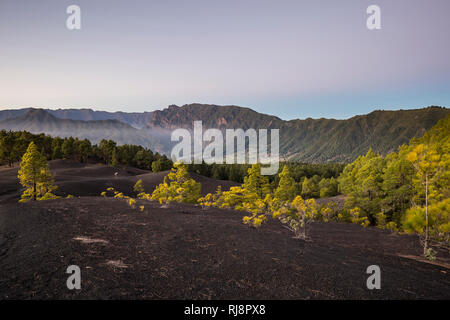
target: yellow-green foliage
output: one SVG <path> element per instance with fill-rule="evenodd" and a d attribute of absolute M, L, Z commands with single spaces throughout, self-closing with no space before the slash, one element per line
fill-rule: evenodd
<path fill-rule="evenodd" d="M 52 192 L 58 188 L 53 185 L 53 178 L 49 169 L 46 159 L 38 150 L 34 142 L 30 142 L 26 152 L 23 156 L 20 165 L 20 169 L 18 173 L 18 176 L 20 183 L 25 189 L 19 202 L 25 202 L 31 200 L 49 200 L 58 198 Z"/>
<path fill-rule="evenodd" d="M 129 198 L 128 201 L 129 206 L 133 208 L 135 208 L 136 202 L 136 200 L 132 198 Z"/>
<path fill-rule="evenodd" d="M 261 226 L 263 222 L 267 221 L 267 216 L 271 214 L 273 218 L 279 219 L 284 223 L 293 231 L 298 238 L 306 238 L 306 225 L 315 219 L 319 218 L 319 209 L 315 201 L 311 199 L 305 201 L 299 196 L 295 197 L 295 182 L 290 175 L 289 169 L 286 165 L 281 172 L 279 185 L 272 195 L 269 182 L 266 176 L 260 176 L 260 164 L 254 164 L 248 171 L 248 175 L 241 186 L 231 187 L 229 191 L 222 191 L 219 189 L 214 195 L 209 194 L 199 199 L 199 203 L 203 206 L 216 206 L 222 208 L 231 208 L 248 212 L 252 215 L 243 216 L 243 223 L 256 227 Z M 335 214 L 335 205 L 325 210 L 326 216 L 325 222 Z"/>
<path fill-rule="evenodd" d="M 376 215 L 376 222 L 377 227 L 381 229 L 385 229 L 386 227 L 386 215 L 382 212 L 381 212 Z"/>
<path fill-rule="evenodd" d="M 269 181 L 267 177 L 260 174 L 261 170 L 261 167 L 259 163 L 255 163 L 248 170 L 248 176 L 244 177 L 244 182 L 242 186 L 244 193 L 249 194 L 254 193 L 260 199 L 264 199 L 266 195 L 271 192 L 270 187 Z"/>
<path fill-rule="evenodd" d="M 124 196 L 122 192 L 115 191 L 114 194 L 114 198 L 124 198 Z"/>
<path fill-rule="evenodd" d="M 229 191 L 224 191 L 217 201 L 219 202 L 218 207 L 225 208 L 234 208 L 237 206 L 242 206 L 242 204 L 244 200 L 244 189 L 240 186 L 233 186 L 235 187 L 231 187 Z"/>
<path fill-rule="evenodd" d="M 119 193 L 120 192 L 116 191 L 113 187 L 108 187 L 106 190 L 100 193 L 100 196 L 105 197 L 109 196 L 113 196 Z"/>
<path fill-rule="evenodd" d="M 376 224 L 377 228 L 389 230 L 392 232 L 396 233 L 399 230 L 397 225 L 396 222 L 393 221 L 387 222 L 387 216 L 382 212 L 381 212 L 376 215 Z"/>
<path fill-rule="evenodd" d="M 214 199 L 214 195 L 210 193 L 207 194 L 207 195 L 198 199 L 198 203 L 203 207 L 209 207 L 213 206 Z"/>
<path fill-rule="evenodd" d="M 416 205 L 406 211 L 406 215 L 403 221 L 403 228 L 408 232 L 415 232 L 421 237 L 424 250 L 424 256 L 430 259 L 434 259 L 433 249 L 429 248 L 430 241 L 438 241 L 448 246 L 449 241 L 448 230 L 450 223 L 450 218 L 448 214 L 450 207 L 448 200 L 450 196 L 450 116 L 447 116 L 421 138 L 419 139 L 413 139 L 407 155 L 407 159 L 413 166 L 415 170 L 415 174 L 412 181 L 414 186 L 415 194 L 412 201 Z"/>
<path fill-rule="evenodd" d="M 393 221 L 391 221 L 387 223 L 385 229 L 389 230 L 395 233 L 399 231 L 397 224 Z"/>
<path fill-rule="evenodd" d="M 449 244 L 450 230 L 450 200 L 448 198 L 439 202 L 435 202 L 428 207 L 428 219 L 429 233 L 431 240 L 442 242 L 447 245 Z M 411 208 L 407 211 L 403 226 L 406 232 L 411 233 L 416 233 L 420 235 L 424 235 L 426 228 L 426 212 L 425 208 L 416 206 Z"/>
<path fill-rule="evenodd" d="M 157 200 L 161 203 L 177 202 L 194 203 L 196 204 L 201 195 L 201 184 L 190 178 L 187 170 L 187 166 L 183 163 L 175 163 L 169 174 L 164 178 L 164 182 L 159 185 L 152 193 L 151 200 Z"/>
<path fill-rule="evenodd" d="M 38 201 L 47 200 L 53 200 L 61 198 L 60 196 L 57 196 L 49 192 L 46 193 L 42 196 L 37 198 Z"/>
<path fill-rule="evenodd" d="M 151 194 L 150 194 L 143 192 L 144 193 L 140 193 L 136 196 L 140 199 L 145 200 L 151 200 Z"/>
<path fill-rule="evenodd" d="M 338 194 L 338 181 L 332 177 L 328 179 L 324 178 L 319 182 L 318 187 L 320 191 L 320 193 L 319 194 L 321 198 L 326 197 L 330 197 L 334 196 Z"/>
<path fill-rule="evenodd" d="M 145 189 L 143 184 L 142 179 L 139 179 L 136 183 L 133 188 L 134 192 L 139 195 L 139 194 L 144 193 L 145 193 Z"/>
<path fill-rule="evenodd" d="M 408 145 L 401 146 L 397 152 L 392 152 L 383 158 L 370 150 L 365 156 L 358 157 L 354 162 L 346 166 L 339 179 L 339 188 L 342 193 L 347 196 L 345 211 L 341 216 L 343 220 L 347 219 L 347 213 L 351 221 L 358 221 L 364 217 L 376 224 L 381 228 L 389 229 L 395 232 L 402 228 L 411 230 L 411 221 L 407 222 L 406 214 L 420 210 L 414 207 L 422 208 L 426 211 L 426 207 L 450 198 L 450 114 L 441 120 L 421 138 L 413 138 Z M 355 217 L 350 212 L 353 207 L 359 207 L 359 216 Z M 424 236 L 424 253 L 426 250 L 426 236 Z"/>
<path fill-rule="evenodd" d="M 382 189 L 383 179 L 383 170 L 385 161 L 380 155 L 375 153 L 370 149 L 365 156 L 360 156 L 352 163 L 346 166 L 339 179 L 339 185 L 341 192 L 348 196 L 345 205 L 346 210 L 350 210 L 355 207 L 359 208 L 361 216 L 371 216 L 373 219 L 375 214 L 381 211 L 381 197 L 384 193 Z"/>
<path fill-rule="evenodd" d="M 249 224 L 255 227 L 259 227 L 263 222 L 267 221 L 266 215 L 270 214 L 271 210 L 272 198 L 270 194 L 267 194 L 263 200 L 258 198 L 254 198 L 253 201 L 247 197 L 247 201 L 243 202 L 240 209 L 251 213 L 251 216 L 246 216 L 242 219 L 245 224 Z M 256 196 L 253 193 L 249 195 Z"/>
<path fill-rule="evenodd" d="M 331 217 L 332 217 L 332 213 L 333 213 L 331 208 L 327 207 L 322 207 L 324 208 L 321 208 L 320 212 L 322 216 L 323 221 L 326 222 L 330 221 Z"/>
<path fill-rule="evenodd" d="M 322 206 L 320 210 L 320 215 L 322 216 L 322 220 L 325 222 L 328 222 L 336 218 L 337 209 L 337 205 L 335 202 L 331 201 L 324 205 Z"/>
<path fill-rule="evenodd" d="M 106 197 L 107 197 L 108 193 L 113 194 L 114 199 L 115 198 L 122 199 L 126 200 L 128 205 L 132 208 L 136 208 L 137 204 L 137 203 L 136 199 L 132 198 L 129 196 L 124 195 L 122 192 L 117 191 L 112 187 L 110 187 L 106 189 L 106 191 L 101 192 L 101 196 Z M 140 193 L 140 199 L 150 199 L 150 194 Z M 142 212 L 143 210 L 144 212 L 144 206 L 142 205 L 137 208 Z"/>
<path fill-rule="evenodd" d="M 214 194 L 209 193 L 205 196 L 198 199 L 198 202 L 201 206 L 206 207 L 210 207 L 212 206 L 217 207 L 221 207 L 222 202 L 220 202 L 223 197 L 223 194 L 221 186 L 219 186 Z"/>
<path fill-rule="evenodd" d="M 295 198 L 296 194 L 296 183 L 294 179 L 292 177 L 290 173 L 289 169 L 287 165 L 285 165 L 282 171 L 279 175 L 280 180 L 277 188 L 274 193 L 274 198 L 278 199 L 280 201 L 291 201 Z"/>
<path fill-rule="evenodd" d="M 252 226 L 257 228 L 261 226 L 262 222 L 263 222 L 267 220 L 266 216 L 262 214 L 262 215 L 243 216 L 243 223 L 246 224 L 252 225 Z"/>
<path fill-rule="evenodd" d="M 351 222 L 355 224 L 359 224 L 364 227 L 367 227 L 370 223 L 367 217 L 362 215 L 361 214 L 361 209 L 358 207 L 356 207 L 349 210 L 351 211 L 349 211 L 351 218 Z"/>
<path fill-rule="evenodd" d="M 270 193 L 270 185 L 267 177 L 260 174 L 261 169 L 260 164 L 253 164 L 251 168 L 248 169 L 248 175 L 244 179 L 244 183 L 239 187 L 231 187 L 229 191 L 222 192 L 221 195 L 218 195 L 214 202 L 218 204 L 219 207 L 227 207 L 251 213 L 251 216 L 244 217 L 244 223 L 258 227 L 266 220 L 265 215 L 270 213 L 270 206 L 272 199 Z"/>
<path fill-rule="evenodd" d="M 313 221 L 318 218 L 319 212 L 318 207 L 314 199 L 309 199 L 305 201 L 301 196 L 297 196 L 290 204 L 283 213 L 278 216 L 281 222 L 287 226 L 295 234 L 295 238 L 307 239 L 307 225 Z"/>
<path fill-rule="evenodd" d="M 429 201 L 442 199 L 443 195 L 439 191 L 434 184 L 434 182 L 439 176 L 448 166 L 438 153 L 436 149 L 431 146 L 427 146 L 423 144 L 417 144 L 407 156 L 407 160 L 411 162 L 416 170 L 416 174 L 413 181 L 418 192 L 419 197 L 426 193 Z"/>

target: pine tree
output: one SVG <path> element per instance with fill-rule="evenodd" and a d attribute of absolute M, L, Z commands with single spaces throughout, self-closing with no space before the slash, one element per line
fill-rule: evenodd
<path fill-rule="evenodd" d="M 386 156 L 386 166 L 383 171 L 383 178 L 382 188 L 385 195 L 382 201 L 382 208 L 386 221 L 386 227 L 389 222 L 400 224 L 404 213 L 410 206 L 414 191 L 412 179 L 415 173 L 415 170 L 412 164 L 405 158 L 408 152 L 407 145 L 400 148 L 399 153 L 392 153 Z"/>
<path fill-rule="evenodd" d="M 277 188 L 274 193 L 275 198 L 280 201 L 291 201 L 295 198 L 296 192 L 296 183 L 294 179 L 292 177 L 290 173 L 289 169 L 287 165 L 285 165 L 282 171 L 279 175 L 280 180 Z"/>
<path fill-rule="evenodd" d="M 118 166 L 119 162 L 118 161 L 117 150 L 115 147 L 112 152 L 111 161 L 111 165 L 115 167 Z"/>
<path fill-rule="evenodd" d="M 318 189 L 318 186 L 315 185 L 313 180 L 306 177 L 305 178 L 302 183 L 302 188 L 301 195 L 306 198 L 314 197 L 317 189 Z"/>
<path fill-rule="evenodd" d="M 224 208 L 235 208 L 243 210 L 242 205 L 244 201 L 244 191 L 241 186 L 234 186 L 229 189 L 229 191 L 224 191 L 219 195 L 217 200 L 215 201 L 217 202 L 219 207 Z"/>
<path fill-rule="evenodd" d="M 332 177 L 330 179 L 324 178 L 320 181 L 318 185 L 320 192 L 320 197 L 331 197 L 337 195 L 338 191 L 337 181 Z"/>
<path fill-rule="evenodd" d="M 4 160 L 7 162 L 11 168 L 13 163 L 18 157 L 17 149 L 14 148 L 15 141 L 13 135 L 10 133 L 0 138 L 0 162 Z"/>
<path fill-rule="evenodd" d="M 25 189 L 21 197 L 21 201 L 48 199 L 55 197 L 50 193 L 57 188 L 53 184 L 53 178 L 50 172 L 46 158 L 38 151 L 34 142 L 30 142 L 26 152 L 23 156 L 20 165 L 20 169 L 18 173 L 18 177 L 21 184 Z"/>
<path fill-rule="evenodd" d="M 297 196 L 290 204 L 289 208 L 286 209 L 284 213 L 279 216 L 280 221 L 284 224 L 295 234 L 294 238 L 308 240 L 307 229 L 307 225 L 313 221 L 318 218 L 319 212 L 318 207 L 314 199 L 304 200 L 301 196 Z"/>
<path fill-rule="evenodd" d="M 417 206 L 412 208 L 407 211 L 403 224 L 405 231 L 409 233 L 416 233 L 421 237 L 421 241 L 424 247 L 424 256 L 429 259 L 433 259 L 431 253 L 432 249 L 428 246 L 428 242 L 432 240 L 441 243 L 444 247 L 448 247 L 450 244 L 450 199 L 445 199 L 445 200 L 431 204 L 426 208 Z"/>
<path fill-rule="evenodd" d="M 142 179 L 139 179 L 136 183 L 133 188 L 134 192 L 138 195 L 144 193 L 145 193 L 145 189 L 143 184 Z"/>
<path fill-rule="evenodd" d="M 246 194 L 253 193 L 257 195 L 259 199 L 264 199 L 266 195 L 271 192 L 270 188 L 270 184 L 268 179 L 266 176 L 262 176 L 260 172 L 261 172 L 261 167 L 259 163 L 257 163 L 252 165 L 252 167 L 248 169 L 248 176 L 244 178 L 244 182 L 242 186 Z"/>
<path fill-rule="evenodd" d="M 436 178 L 439 171 L 442 167 L 440 160 L 441 160 L 441 156 L 434 150 L 422 144 L 418 144 L 411 153 L 408 154 L 407 158 L 413 165 L 416 170 L 418 186 L 425 188 L 425 227 L 423 244 L 425 256 L 427 254 L 429 243 L 429 212 L 430 188 L 433 182 Z M 432 197 L 436 195 L 432 194 Z"/>
<path fill-rule="evenodd" d="M 152 162 L 151 166 L 152 172 L 159 172 L 171 169 L 172 163 L 167 157 L 163 156 Z"/>
<path fill-rule="evenodd" d="M 75 139 L 72 137 L 70 137 L 65 139 L 61 147 L 62 154 L 65 159 L 68 159 L 73 155 L 74 151 L 74 143 Z"/>
<path fill-rule="evenodd" d="M 186 164 L 182 163 L 174 163 L 174 166 L 169 174 L 164 178 L 164 182 L 157 187 L 152 193 L 151 200 L 157 200 L 161 203 L 168 203 L 173 201 L 191 203 L 197 203 L 197 202 L 201 195 L 201 184 L 189 177 Z"/>

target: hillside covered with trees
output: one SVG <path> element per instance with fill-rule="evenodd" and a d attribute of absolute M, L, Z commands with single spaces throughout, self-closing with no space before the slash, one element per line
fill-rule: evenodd
<path fill-rule="evenodd" d="M 377 110 L 365 115 L 360 115 L 347 119 L 295 119 L 286 121 L 275 116 L 257 112 L 249 108 L 234 106 L 223 106 L 199 104 L 190 104 L 179 107 L 174 105 L 162 110 L 157 110 L 150 113 L 111 113 L 82 109 L 61 110 L 35 109 L 6 110 L 0 111 L 0 129 L 18 131 L 25 130 L 36 134 L 43 133 L 56 137 L 76 137 L 81 140 L 87 139 L 96 144 L 103 139 L 115 141 L 118 145 L 133 144 L 164 154 L 169 155 L 176 142 L 172 142 L 170 138 L 171 132 L 178 127 L 193 130 L 193 121 L 202 121 L 203 129 L 214 128 L 223 131 L 227 129 L 280 129 L 280 153 L 283 159 L 311 163 L 330 163 L 351 162 L 371 149 L 375 152 L 384 155 L 396 150 L 400 145 L 407 143 L 412 138 L 421 136 L 441 119 L 450 113 L 449 109 L 435 106 L 419 109 L 390 111 L 386 110 Z"/>
<path fill-rule="evenodd" d="M 30 142 L 34 142 L 37 148 L 47 160 L 66 159 L 81 162 L 99 162 L 115 166 L 128 166 L 156 172 L 168 170 L 172 167 L 172 161 L 166 156 L 137 145 L 118 145 L 115 141 L 102 139 L 99 144 L 93 144 L 87 139 L 53 137 L 43 134 L 33 134 L 26 131 L 12 131 L 0 130 L 0 164 L 11 166 L 22 158 Z M 311 196 L 318 197 L 320 192 L 319 183 L 337 178 L 344 168 L 344 164 L 313 164 L 293 162 L 289 162 L 288 165 L 296 182 L 295 186 L 300 193 L 305 180 L 308 179 L 307 185 L 311 192 Z M 188 170 L 214 179 L 235 181 L 241 183 L 244 179 L 250 166 L 245 164 L 188 164 Z M 270 176 L 270 182 L 275 186 L 278 182 L 278 175 Z M 337 195 L 337 191 L 330 195 Z"/>

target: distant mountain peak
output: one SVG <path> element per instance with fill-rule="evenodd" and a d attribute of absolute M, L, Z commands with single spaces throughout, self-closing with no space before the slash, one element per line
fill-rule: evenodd
<path fill-rule="evenodd" d="M 30 110 L 21 116 L 21 118 L 26 118 L 34 120 L 41 121 L 55 120 L 56 118 L 44 109 L 31 108 Z"/>

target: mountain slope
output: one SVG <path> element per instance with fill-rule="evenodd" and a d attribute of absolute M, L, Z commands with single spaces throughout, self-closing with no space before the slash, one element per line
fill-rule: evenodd
<path fill-rule="evenodd" d="M 95 111 L 91 109 L 59 109 L 55 110 L 49 109 L 39 109 L 47 112 L 55 117 L 62 119 L 90 121 L 97 120 L 117 120 L 139 129 L 148 124 L 152 118 L 152 112 L 135 113 L 117 112 Z M 24 114 L 31 110 L 38 110 L 34 108 L 23 108 L 25 109 L 11 110 L 0 110 L 0 121 L 2 120 L 15 118 Z"/>
<path fill-rule="evenodd" d="M 149 124 L 149 127 L 161 127 L 170 129 L 183 128 L 192 129 L 193 125 L 192 122 L 198 120 L 202 120 L 203 127 L 225 129 L 225 128 L 236 129 L 240 128 L 245 129 L 252 128 L 256 128 L 280 127 L 285 121 L 282 120 L 275 116 L 263 114 L 257 112 L 251 109 L 237 106 L 224 106 L 197 104 L 191 104 L 180 107 L 172 105 L 165 109 L 154 111 L 152 119 Z"/>
<path fill-rule="evenodd" d="M 88 121 L 64 119 L 57 118 L 46 111 L 42 109 L 31 109 L 17 118 L 7 119 L 0 121 L 0 129 L 13 130 L 15 131 L 24 130 L 34 133 L 44 133 L 52 136 L 67 137 L 71 136 L 89 140 L 94 143 L 98 143 L 102 139 L 110 139 L 115 141 L 120 144 L 138 144 L 156 151 L 160 151 L 164 149 L 162 141 L 166 135 L 162 136 L 157 130 L 139 130 L 117 120 L 98 120 Z"/>
<path fill-rule="evenodd" d="M 145 126 L 152 118 L 152 112 L 134 113 L 119 112 L 115 112 L 95 111 L 91 109 L 59 109 L 55 110 L 48 110 L 48 112 L 58 118 L 64 119 L 79 120 L 87 121 L 98 120 L 117 120 L 139 129 Z"/>
<path fill-rule="evenodd" d="M 31 109 L 11 110 L 0 111 L 0 119 L 6 115 L 17 117 L 0 120 L 0 129 L 15 130 L 26 130 L 36 133 L 42 132 L 56 136 L 72 136 L 87 138 L 96 143 L 103 138 L 114 140 L 120 144 L 138 144 L 169 155 L 175 142 L 170 141 L 170 133 L 177 128 L 193 129 L 193 121 L 202 120 L 204 129 L 210 128 L 229 129 L 280 129 L 280 154 L 289 159 L 307 162 L 341 162 L 352 161 L 358 156 L 364 154 L 371 148 L 376 152 L 386 154 L 414 137 L 420 137 L 438 121 L 450 113 L 450 109 L 439 107 L 430 107 L 422 109 L 390 111 L 375 111 L 369 114 L 356 116 L 346 120 L 326 119 L 300 119 L 285 121 L 275 116 L 262 114 L 250 109 L 236 106 L 226 106 L 191 104 L 180 107 L 173 105 L 163 110 L 140 114 L 114 113 L 117 117 L 121 114 L 125 120 L 123 122 L 116 120 L 98 120 L 82 121 L 77 118 L 89 119 L 103 116 L 97 112 L 89 109 L 73 110 L 57 110 L 60 117 L 72 117 L 77 119 L 62 119 L 51 114 L 56 110 Z M 126 123 L 140 117 L 139 124 L 142 128 L 138 129 Z"/>
<path fill-rule="evenodd" d="M 436 123 L 450 113 L 449 109 L 433 107 L 423 109 L 390 111 L 375 111 L 369 114 L 355 117 L 345 120 L 312 119 L 302 120 L 296 120 L 289 124 L 283 131 L 281 142 L 281 150 L 288 150 L 294 159 L 317 162 L 328 161 L 351 161 L 359 155 L 364 154 L 371 148 L 375 151 L 384 154 L 394 151 L 399 145 L 406 143 L 413 137 L 421 136 Z M 307 132 L 305 138 L 300 140 L 296 138 L 298 133 L 303 131 Z"/>
<path fill-rule="evenodd" d="M 430 107 L 422 109 L 390 111 L 375 111 L 366 115 L 356 116 L 346 120 L 324 119 L 312 119 L 284 121 L 274 116 L 258 113 L 250 109 L 233 106 L 223 106 L 191 104 L 180 107 L 175 106 L 159 111 L 154 111 L 152 120 L 149 125 L 151 128 L 160 127 L 169 129 L 180 128 L 192 129 L 194 120 L 203 120 L 203 128 L 235 129 L 240 128 L 244 129 L 253 128 L 280 129 L 280 153 L 291 159 L 308 162 L 351 161 L 371 148 L 378 152 L 385 154 L 395 149 L 400 145 L 409 141 L 412 137 L 421 136 L 442 118 L 450 113 L 449 109 L 438 107 Z"/>

